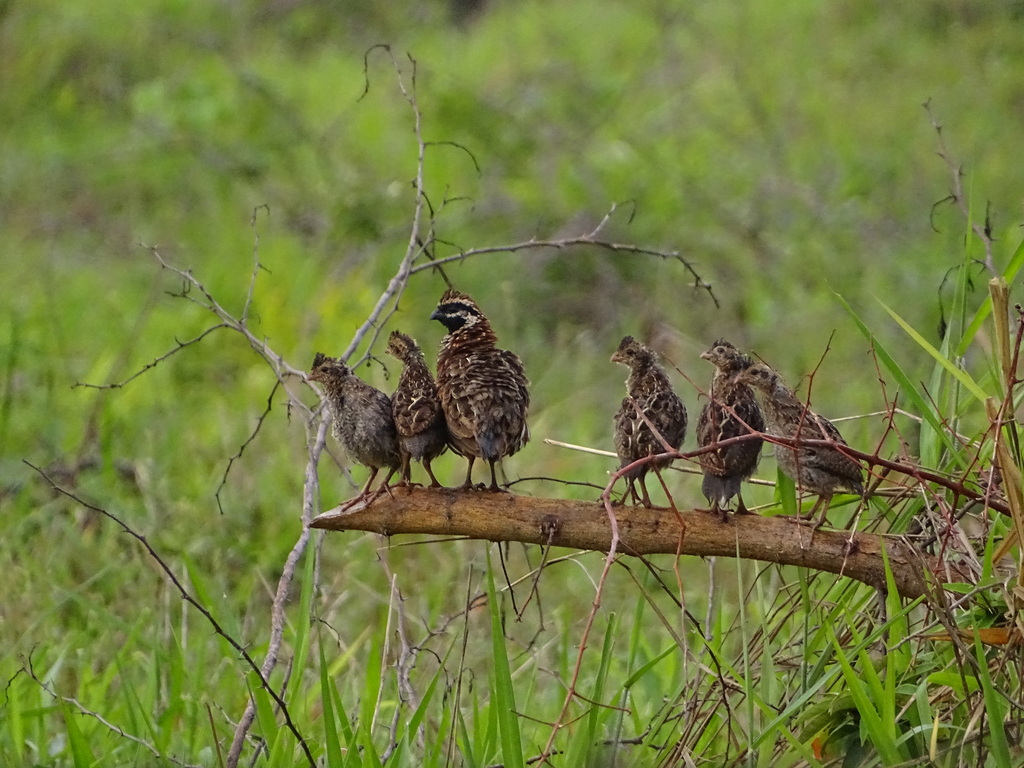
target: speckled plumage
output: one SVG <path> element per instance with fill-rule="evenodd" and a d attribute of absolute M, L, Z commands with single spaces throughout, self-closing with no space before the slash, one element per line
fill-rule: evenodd
<path fill-rule="evenodd" d="M 704 405 L 696 424 L 697 444 L 701 447 L 749 434 L 751 430 L 744 423 L 757 432 L 763 432 L 765 427 L 763 415 L 752 390 L 748 384 L 734 381 L 735 376 L 752 365 L 752 360 L 723 339 L 716 342 L 700 356 L 715 366 L 709 393 L 709 401 Z M 700 455 L 699 460 L 703 473 L 702 491 L 714 510 L 724 509 L 734 495 L 739 497 L 737 512 L 745 512 L 741 491 L 742 482 L 752 475 L 758 465 L 763 441 L 759 437 L 746 441 L 734 443 Z"/>
<path fill-rule="evenodd" d="M 392 411 L 397 431 L 401 458 L 401 476 L 403 485 L 411 482 L 410 460 L 420 461 L 431 480 L 431 488 L 440 486 L 431 468 L 431 461 L 446 450 L 448 442 L 448 430 L 434 378 L 427 366 L 422 352 L 414 339 L 398 331 L 393 331 L 385 351 L 403 363 L 403 369 L 396 389 L 391 398 Z"/>
<path fill-rule="evenodd" d="M 341 360 L 317 353 L 308 378 L 322 384 L 334 418 L 333 433 L 351 459 L 369 468 L 370 475 L 361 493 L 348 503 L 352 504 L 366 497 L 373 481 L 381 469 L 386 467 L 389 471 L 380 488 L 386 489 L 390 479 L 401 464 L 397 433 L 388 396 L 360 379 Z"/>
<path fill-rule="evenodd" d="M 431 317 L 444 325 L 448 331 L 441 342 L 437 363 L 437 388 L 449 432 L 449 443 L 455 452 L 468 459 L 467 476 L 463 488 L 472 487 L 471 474 L 476 457 L 488 461 L 491 473 L 490 491 L 498 491 L 496 465 L 498 461 L 519 451 L 529 440 L 527 421 L 529 402 L 528 383 L 521 360 L 513 353 L 496 347 L 497 338 L 487 319 L 470 296 L 449 288 L 443 295 Z"/>
<path fill-rule="evenodd" d="M 659 363 L 657 353 L 629 336 L 625 336 L 610 361 L 626 365 L 631 370 L 626 382 L 627 394 L 614 418 L 614 435 L 616 452 L 622 468 L 648 456 L 666 453 L 665 445 L 646 423 L 644 416 L 670 447 L 677 450 L 685 438 L 687 426 L 687 414 L 685 406 L 673 390 L 667 374 Z M 660 475 L 660 470 L 671 464 L 672 458 L 663 458 L 640 465 L 626 474 L 628 486 L 627 494 L 639 499 L 644 506 L 651 507 L 651 502 L 645 480 L 648 471 L 652 469 Z M 640 484 L 642 496 L 638 497 L 635 488 L 636 481 Z"/>
<path fill-rule="evenodd" d="M 779 374 L 763 363 L 757 363 L 738 375 L 735 381 L 747 384 L 761 393 L 762 406 L 768 434 L 795 440 L 829 440 L 842 445 L 847 445 L 838 430 L 829 420 L 815 413 L 786 386 Z M 824 522 L 832 496 L 836 491 L 845 490 L 858 495 L 863 495 L 863 469 L 860 463 L 832 447 L 806 445 L 794 448 L 776 444 L 774 449 L 779 468 L 804 490 L 821 496 L 810 513 L 823 506 L 817 525 Z"/>

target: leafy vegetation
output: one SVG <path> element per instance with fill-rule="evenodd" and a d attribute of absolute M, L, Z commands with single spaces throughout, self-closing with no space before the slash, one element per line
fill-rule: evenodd
<path fill-rule="evenodd" d="M 443 4 L 121 2 L 97 3 L 0 3 L 0 114 L 0 264 L 6 289 L 0 311 L 0 765 L 222 765 L 250 695 L 255 717 L 243 759 L 270 766 L 309 764 L 258 675 L 181 595 L 145 548 L 101 514 L 56 492 L 23 462 L 142 533 L 175 577 L 258 664 L 267 652 L 275 585 L 299 536 L 307 434 L 285 408 L 273 373 L 242 336 L 222 329 L 130 380 L 135 372 L 216 322 L 198 305 L 167 296 L 184 288 L 140 242 L 192 273 L 236 317 L 246 305 L 255 250 L 260 263 L 249 321 L 254 333 L 300 370 L 318 349 L 338 354 L 367 316 L 408 246 L 417 161 L 412 115 L 381 42 L 389 43 L 409 85 L 413 58 L 425 140 L 424 187 L 435 212 L 435 253 L 588 232 L 618 203 L 603 232 L 609 239 L 678 251 L 712 285 L 718 308 L 676 262 L 589 249 L 491 254 L 448 265 L 447 274 L 478 299 L 533 378 L 533 443 L 507 465 L 510 477 L 550 477 L 604 485 L 612 461 L 543 444 L 543 437 L 606 448 L 623 375 L 606 360 L 624 332 L 649 338 L 700 388 L 710 376 L 696 356 L 720 335 L 760 354 L 795 383 L 813 370 L 814 407 L 831 417 L 901 411 L 842 423 L 849 443 L 886 457 L 904 456 L 976 489 L 998 457 L 1006 516 L 928 483 L 909 496 L 875 495 L 856 525 L 912 536 L 975 578 L 911 605 L 840 578 L 749 563 L 619 557 L 591 614 L 604 559 L 597 553 L 552 552 L 521 617 L 542 553 L 518 548 L 474 542 L 415 543 L 333 534 L 305 552 L 292 585 L 280 663 L 269 676 L 314 758 L 328 765 L 517 765 L 546 752 L 553 765 L 1016 765 L 1021 759 L 1020 665 L 1015 649 L 1020 553 L 1008 536 L 1021 523 L 1016 368 L 1018 273 L 1024 254 L 1019 233 L 1021 60 L 1018 3 L 815 4 L 493 3 L 460 24 Z M 429 271 L 415 276 L 392 321 L 431 348 L 441 333 L 426 320 L 444 282 Z M 930 118 L 943 122 L 952 165 L 965 160 L 963 210 L 941 202 L 952 185 Z M 766 515 L 796 508 L 793 485 L 745 491 Z M 323 461 L 323 507 L 352 493 L 350 479 Z M 533 480 L 517 491 L 592 499 L 595 489 Z M 680 507 L 703 504 L 695 477 L 673 473 L 669 483 Z M 972 226 L 991 222 L 991 273 Z M 832 524 L 853 525 L 855 504 L 835 504 Z M 440 460 L 441 480 L 458 480 L 462 462 Z M 1009 298 L 985 287 L 993 272 L 1008 279 Z M 383 367 L 371 363 L 359 373 L 388 389 Z M 676 378 L 694 415 L 698 391 Z M 578 692 L 560 719 L 568 684 Z M 114 390 L 73 386 L 125 381 Z M 576 676 L 586 622 L 593 621 Z"/>

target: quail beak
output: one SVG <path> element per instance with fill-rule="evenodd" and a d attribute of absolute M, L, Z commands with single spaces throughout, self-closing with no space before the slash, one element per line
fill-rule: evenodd
<path fill-rule="evenodd" d="M 440 317 L 439 312 L 436 308 L 431 314 L 429 319 L 434 320 L 440 320 Z"/>
<path fill-rule="evenodd" d="M 709 351 L 705 351 L 700 354 L 700 358 L 706 360 L 710 360 L 711 356 Z"/>
<path fill-rule="evenodd" d="M 610 358 L 610 362 L 617 363 L 625 363 L 625 359 L 617 350 Z"/>

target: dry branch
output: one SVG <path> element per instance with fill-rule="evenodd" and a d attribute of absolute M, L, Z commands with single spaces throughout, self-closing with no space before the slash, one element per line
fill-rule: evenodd
<path fill-rule="evenodd" d="M 724 521 L 704 510 L 673 511 L 665 508 L 617 507 L 615 511 L 619 532 L 618 552 L 635 555 L 671 554 L 744 558 L 797 566 L 842 575 L 884 590 L 886 581 L 883 548 L 886 552 L 899 593 L 908 599 L 924 595 L 930 583 L 972 581 L 964 570 L 919 551 L 906 539 L 856 532 L 816 530 L 812 539 L 810 530 L 783 516 L 733 515 Z M 607 552 L 612 539 L 607 511 L 600 502 L 562 500 L 447 489 L 395 489 L 393 493 L 342 512 L 337 507 L 313 519 L 311 527 L 333 530 L 363 530 L 389 536 L 397 534 L 428 534 L 498 541 L 512 541 Z"/>

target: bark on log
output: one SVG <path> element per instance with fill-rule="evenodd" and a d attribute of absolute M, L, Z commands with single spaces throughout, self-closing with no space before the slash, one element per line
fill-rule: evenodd
<path fill-rule="evenodd" d="M 953 565 L 919 552 L 905 540 L 873 534 L 844 532 L 818 529 L 811 538 L 810 528 L 783 516 L 731 515 L 725 520 L 704 510 L 684 510 L 677 513 L 668 508 L 614 507 L 620 535 L 619 552 L 632 555 L 666 554 L 735 557 L 799 566 L 849 577 L 885 590 L 884 547 L 900 595 L 913 599 L 925 593 L 929 585 L 972 580 Z M 514 494 L 422 488 L 396 488 L 371 502 L 343 511 L 339 508 L 326 511 L 311 522 L 312 528 L 367 531 L 389 536 L 397 534 L 429 534 L 499 541 L 512 541 L 607 552 L 612 541 L 608 514 L 602 503 L 529 497 Z"/>

